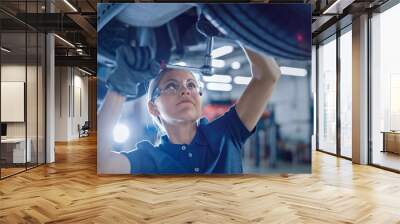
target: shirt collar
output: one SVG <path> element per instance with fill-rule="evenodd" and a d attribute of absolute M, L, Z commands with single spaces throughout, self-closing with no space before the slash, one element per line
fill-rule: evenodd
<path fill-rule="evenodd" d="M 194 144 L 198 145 L 203 146 L 207 145 L 207 142 L 202 130 L 202 126 L 206 125 L 208 122 L 208 120 L 204 117 L 200 119 L 197 128 L 196 133 L 193 140 L 192 141 L 191 145 Z M 179 144 L 174 144 L 170 142 L 168 137 L 167 135 L 163 135 L 162 137 L 161 135 L 161 144 L 164 145 L 177 145 Z"/>

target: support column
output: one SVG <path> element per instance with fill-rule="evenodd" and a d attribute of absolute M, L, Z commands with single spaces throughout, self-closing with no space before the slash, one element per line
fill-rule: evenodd
<path fill-rule="evenodd" d="M 353 19 L 352 28 L 352 71 L 353 75 L 352 82 L 352 93 L 353 97 L 352 102 L 352 159 L 353 163 L 362 164 L 368 164 L 368 15 L 365 14 Z"/>
<path fill-rule="evenodd" d="M 46 35 L 46 163 L 50 163 L 55 162 L 55 147 L 54 143 L 55 125 L 55 47 L 54 34 L 50 33 Z M 49 0 L 46 5 L 47 12 L 54 12 L 54 7 Z"/>

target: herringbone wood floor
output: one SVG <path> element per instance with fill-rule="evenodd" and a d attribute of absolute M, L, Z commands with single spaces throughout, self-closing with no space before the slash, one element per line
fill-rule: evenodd
<path fill-rule="evenodd" d="M 350 161 L 336 158 L 316 151 L 313 155 L 313 175 L 267 176 L 205 177 L 166 177 L 96 176 L 96 139 L 91 137 L 67 144 L 58 144 L 56 148 L 56 163 L 40 167 L 7 179 L 0 181 L 0 223 L 173 223 L 374 223 L 400 223 L 400 175 L 368 166 L 352 165 Z"/>

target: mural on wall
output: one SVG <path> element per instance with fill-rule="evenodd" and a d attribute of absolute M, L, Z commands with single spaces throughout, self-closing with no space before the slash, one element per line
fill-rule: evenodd
<path fill-rule="evenodd" d="M 311 137 L 313 124 L 312 101 L 310 93 L 311 47 L 311 7 L 306 4 L 187 4 L 128 3 L 110 4 L 98 4 L 98 77 L 97 81 L 98 131 L 98 173 L 163 174 L 231 174 L 254 173 L 311 173 Z"/>

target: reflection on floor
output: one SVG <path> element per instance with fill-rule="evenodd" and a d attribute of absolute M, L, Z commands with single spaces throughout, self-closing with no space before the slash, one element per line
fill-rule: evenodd
<path fill-rule="evenodd" d="M 376 150 L 373 154 L 373 164 L 375 164 L 393 169 L 398 170 L 400 171 L 400 155 L 398 154 L 393 153 L 389 152 L 383 152 Z"/>
<path fill-rule="evenodd" d="M 1 178 L 4 178 L 11 175 L 18 173 L 27 169 L 29 169 L 37 166 L 37 164 L 35 163 L 30 163 L 30 162 L 25 165 L 26 164 L 2 164 L 2 167 L 0 171 L 1 173 Z"/>
<path fill-rule="evenodd" d="M 3 178 L 11 175 L 25 170 L 25 166 L 24 168 L 1 168 L 1 177 Z"/>

